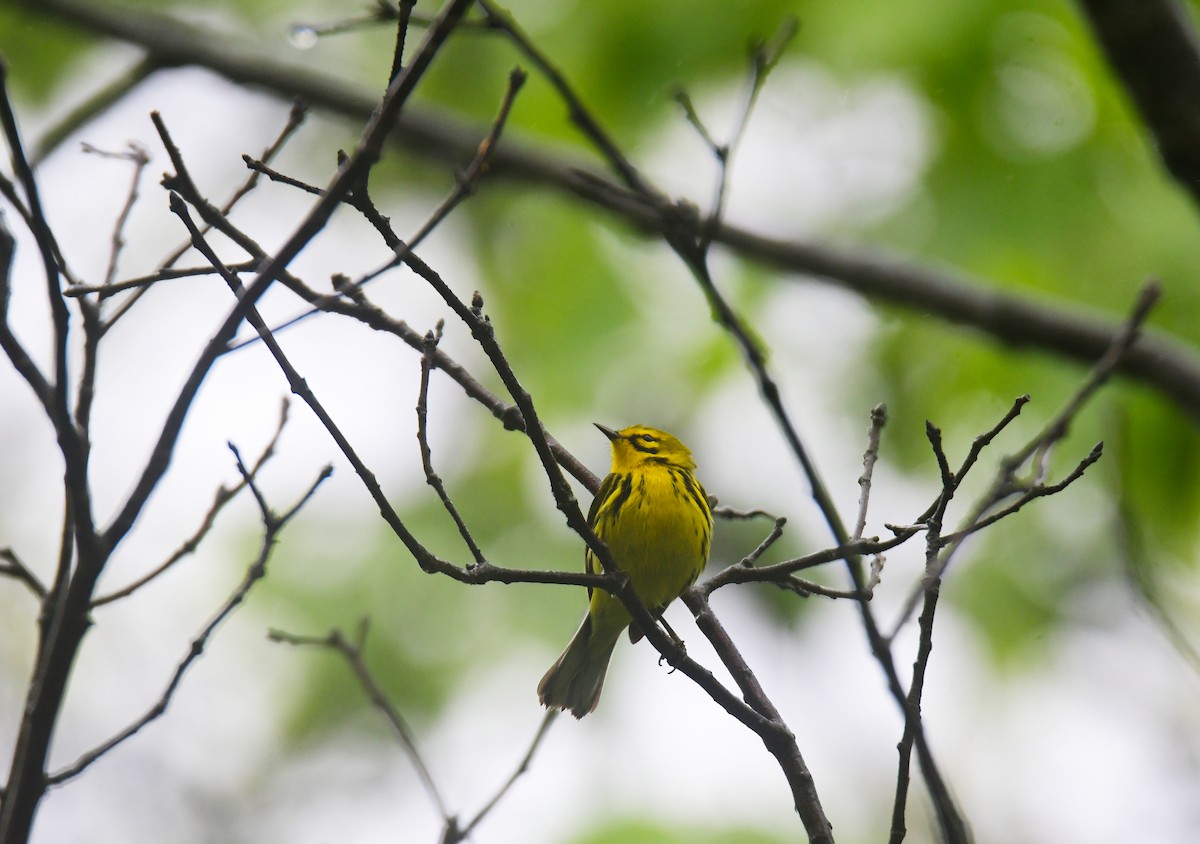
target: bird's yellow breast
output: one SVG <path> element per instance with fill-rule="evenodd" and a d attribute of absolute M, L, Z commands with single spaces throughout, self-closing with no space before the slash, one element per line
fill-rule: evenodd
<path fill-rule="evenodd" d="M 610 476 L 612 487 L 606 500 L 594 515 L 594 528 L 619 567 L 631 577 L 635 590 L 646 606 L 653 611 L 662 608 L 696 580 L 707 560 L 711 533 L 711 515 L 701 487 L 688 470 L 647 461 L 634 471 Z M 620 602 L 600 589 L 592 595 L 592 602 L 607 615 L 628 618 Z M 599 570 L 595 559 L 589 559 L 589 569 Z"/>

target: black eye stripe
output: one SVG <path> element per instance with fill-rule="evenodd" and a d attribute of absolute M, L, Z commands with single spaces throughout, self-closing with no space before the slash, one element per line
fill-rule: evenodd
<path fill-rule="evenodd" d="M 646 433 L 638 433 L 638 435 L 630 437 L 628 442 L 637 451 L 642 451 L 643 454 L 659 454 L 659 448 L 658 440 Z"/>

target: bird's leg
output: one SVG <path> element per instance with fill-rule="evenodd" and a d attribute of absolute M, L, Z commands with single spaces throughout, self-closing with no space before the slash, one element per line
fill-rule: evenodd
<path fill-rule="evenodd" d="M 686 647 L 681 637 L 672 628 L 660 612 L 655 615 L 656 619 L 663 627 L 682 656 L 686 656 Z M 660 654 L 659 661 L 660 666 L 668 658 L 664 655 Z M 671 665 L 671 673 L 676 670 L 675 666 Z"/>

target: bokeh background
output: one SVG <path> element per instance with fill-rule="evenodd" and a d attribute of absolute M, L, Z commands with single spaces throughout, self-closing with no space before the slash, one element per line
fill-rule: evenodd
<path fill-rule="evenodd" d="M 1150 324 L 1196 347 L 1198 211 L 1171 181 L 1074 4 L 1052 0 L 584 3 L 513 0 L 510 12 L 567 76 L 634 163 L 672 194 L 708 208 L 720 171 L 672 97 L 685 88 L 715 138 L 728 137 L 747 91 L 747 45 L 797 18 L 800 31 L 765 85 L 729 172 L 728 220 L 767 236 L 831 243 L 955 272 L 981 285 L 1118 321 L 1148 277 L 1161 278 L 1165 295 Z M 443 821 L 405 754 L 342 661 L 327 651 L 269 643 L 268 628 L 315 636 L 369 622 L 366 660 L 411 727 L 450 810 L 469 819 L 514 770 L 542 720 L 533 689 L 584 611 L 577 589 L 533 585 L 468 587 L 418 571 L 322 428 L 298 401 L 260 484 L 277 510 L 290 506 L 328 462 L 335 474 L 282 535 L 266 578 L 215 636 L 162 717 L 45 800 L 34 841 L 436 841 Z M 974 539 L 944 584 L 923 714 L 936 756 L 980 842 L 1188 842 L 1200 839 L 1196 421 L 1143 385 L 1118 380 L 1087 407 L 1051 464 L 1060 475 L 1103 438 L 1107 454 L 1082 482 Z M 737 509 L 761 508 L 790 519 L 770 562 L 830 545 L 802 477 L 738 352 L 683 266 L 663 244 L 556 190 L 515 179 L 488 179 L 420 251 L 462 297 L 481 290 L 499 339 L 552 434 L 599 474 L 608 466 L 607 443 L 590 425 L 644 422 L 671 430 L 694 448 L 707 490 Z M 844 515 L 854 512 L 870 407 L 889 406 L 867 534 L 913 519 L 936 494 L 938 474 L 924 435 L 926 418 L 943 427 L 952 462 L 1024 392 L 1033 402 L 986 458 L 972 491 L 1071 396 L 1087 367 L 1035 349 L 1016 349 L 913 308 L 870 302 L 823 279 L 793 276 L 715 249 L 713 275 L 762 341 L 790 412 Z M 472 836 L 484 842 L 784 842 L 803 836 L 782 777 L 761 745 L 645 645 L 619 647 L 599 711 L 581 722 L 559 719 L 522 777 Z M 38 173 L 49 216 L 75 274 L 100 282 L 132 169 L 81 149 L 143 145 L 153 156 L 126 231 L 118 277 L 147 274 L 186 236 L 156 179 L 170 168 L 147 115 L 159 110 L 204 192 L 220 200 L 246 178 L 240 155 L 258 155 L 285 123 L 287 100 L 194 66 L 158 69 L 44 153 Z M 840 842 L 879 841 L 887 834 L 901 724 L 851 604 L 739 586 L 717 594 L 713 604 L 796 734 Z M 150 708 L 196 635 L 256 556 L 262 525 L 245 495 L 225 510 L 203 547 L 134 598 L 97 609 L 56 736 L 52 767 L 64 766 Z M 325 314 L 280 334 L 285 350 L 358 448 L 409 525 L 434 552 L 464 563 L 470 558 L 422 475 L 415 436 L 419 354 L 350 321 Z M 125 500 L 187 370 L 231 302 L 218 278 L 160 284 L 109 335 L 102 356 L 92 462 L 96 509 L 103 520 Z M 429 397 L 433 460 L 490 561 L 515 567 L 575 569 L 583 551 L 557 511 L 531 448 L 435 371 Z M 226 441 L 252 456 L 270 439 L 288 386 L 260 345 L 222 359 L 193 407 L 168 477 L 100 583 L 115 590 L 164 560 L 198 526 L 218 486 L 238 479 Z M 122 14 L 164 13 L 246 51 L 378 93 L 390 66 L 393 33 L 387 25 L 316 37 L 308 28 L 363 14 L 363 4 L 221 0 L 206 4 L 130 3 Z M 0 7 L 0 44 L 25 138 L 32 150 L 144 57 L 142 49 L 91 33 L 33 2 Z M 0 369 L 0 541 L 49 581 L 61 517 L 61 460 L 26 386 L 7 364 Z M 416 103 L 486 129 L 519 56 L 497 33 L 458 33 L 420 88 Z M 390 150 L 372 177 L 373 198 L 402 235 L 413 232 L 454 184 L 454 170 L 436 158 Z M 0 759 L 11 755 L 35 641 L 37 605 L 17 583 L 0 580 Z M 450 311 L 410 272 L 391 272 L 369 288 L 374 301 L 422 331 L 447 318 L 443 348 L 499 393 L 499 381 Z M 534 149 L 597 163 L 550 87 L 535 72 L 516 101 L 507 136 Z M 292 266 L 316 287 L 333 273 L 361 274 L 390 256 L 368 223 L 346 209 Z M 362 124 L 316 108 L 275 164 L 282 172 L 323 185 Z M 311 199 L 286 186 L 264 184 L 239 205 L 233 219 L 269 250 L 285 240 Z M 49 335 L 36 255 L 27 236 L 20 240 L 11 309 L 19 336 L 45 361 Z M 920 547 L 890 554 L 876 606 L 886 625 L 922 571 Z M 719 524 L 712 567 L 734 563 L 767 535 L 768 521 Z M 683 607 L 667 614 L 695 657 L 719 668 Z M 928 801 L 918 788 L 910 800 L 911 841 L 933 840 Z M 303 309 L 278 290 L 262 306 L 276 323 Z M 916 639 L 908 628 L 896 640 L 897 663 L 908 670 Z M 844 586 L 834 566 L 817 577 Z"/>

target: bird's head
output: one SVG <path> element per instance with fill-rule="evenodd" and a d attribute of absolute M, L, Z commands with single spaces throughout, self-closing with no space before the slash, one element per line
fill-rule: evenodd
<path fill-rule="evenodd" d="M 612 472 L 626 472 L 645 463 L 658 463 L 690 471 L 696 468 L 690 450 L 672 434 L 643 425 L 636 425 L 617 431 L 596 423 L 596 427 L 609 438 L 612 444 Z"/>

